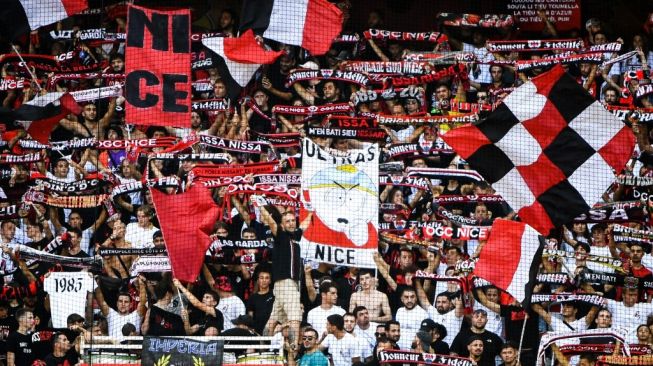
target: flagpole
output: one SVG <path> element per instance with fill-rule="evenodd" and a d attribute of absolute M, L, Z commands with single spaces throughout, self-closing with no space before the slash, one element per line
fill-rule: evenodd
<path fill-rule="evenodd" d="M 36 77 L 23 58 L 14 44 L 12 44 L 12 48 L 19 58 L 31 77 L 39 93 L 41 90 L 41 88 L 38 82 Z"/>
<path fill-rule="evenodd" d="M 517 365 L 520 365 L 520 360 L 522 348 L 523 340 L 525 332 L 526 325 L 528 318 L 528 311 L 524 308 L 525 316 L 524 321 L 521 332 L 519 344 L 519 347 L 517 355 Z"/>

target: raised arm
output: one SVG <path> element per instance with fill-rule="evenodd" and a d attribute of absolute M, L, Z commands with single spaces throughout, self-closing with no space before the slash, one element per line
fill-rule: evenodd
<path fill-rule="evenodd" d="M 500 314 L 501 309 L 499 304 L 489 301 L 483 290 L 479 288 L 475 288 L 475 292 L 480 303 L 492 311 L 498 314 Z"/>
<path fill-rule="evenodd" d="M 425 310 L 427 310 L 431 304 L 426 293 L 423 288 L 422 283 L 418 280 L 415 281 L 415 286 L 419 303 L 421 307 Z"/>
<path fill-rule="evenodd" d="M 191 304 L 196 308 L 207 314 L 215 317 L 216 315 L 215 308 L 210 306 L 203 303 L 198 299 L 180 283 L 178 279 L 173 279 L 173 283 L 188 299 Z"/>
<path fill-rule="evenodd" d="M 261 219 L 263 223 L 270 227 L 271 232 L 273 236 L 277 236 L 278 225 L 270 213 L 265 206 L 261 206 L 263 207 L 260 207 Z"/>
<path fill-rule="evenodd" d="M 98 282 L 98 287 L 96 288 L 95 293 L 96 300 L 100 307 L 100 309 L 102 313 L 105 317 L 109 315 L 110 308 L 106 302 L 100 286 Z"/>
<path fill-rule="evenodd" d="M 394 291 L 397 289 L 397 284 L 394 280 L 390 275 L 389 270 L 389 266 L 383 259 L 378 252 L 374 252 L 373 258 L 376 264 L 380 274 L 381 274 L 388 284 L 390 288 Z"/>
<path fill-rule="evenodd" d="M 103 117 L 99 121 L 98 125 L 101 130 L 105 130 L 109 125 L 112 119 L 115 112 L 116 106 L 116 98 L 111 98 L 108 107 L 107 111 Z"/>

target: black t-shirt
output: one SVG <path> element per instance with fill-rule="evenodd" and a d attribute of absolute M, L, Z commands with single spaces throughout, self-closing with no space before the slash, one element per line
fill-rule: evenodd
<path fill-rule="evenodd" d="M 344 309 L 348 309 L 350 300 L 352 293 L 356 292 L 360 288 L 359 282 L 355 277 L 353 278 L 349 277 L 346 272 L 343 276 L 336 277 L 335 281 L 338 287 L 338 298 L 337 305 Z"/>
<path fill-rule="evenodd" d="M 255 293 L 251 295 L 247 303 L 247 311 L 253 311 L 254 329 L 261 335 L 269 318 L 273 307 L 274 301 L 274 296 L 270 290 L 265 294 Z"/>
<path fill-rule="evenodd" d="M 191 324 L 199 324 L 201 328 L 199 335 L 203 335 L 204 330 L 209 327 L 216 327 L 221 333 L 224 328 L 224 317 L 220 310 L 215 306 L 215 316 L 209 315 L 200 311 L 192 312 L 197 315 L 191 317 Z"/>
<path fill-rule="evenodd" d="M 271 118 L 271 114 L 270 110 L 266 111 L 260 111 L 264 113 L 268 118 L 266 118 L 260 115 L 254 111 L 251 117 L 248 122 L 250 129 L 256 132 L 260 133 L 264 133 L 266 134 L 271 132 L 272 126 L 271 120 L 269 118 Z"/>
<path fill-rule="evenodd" d="M 447 343 L 441 340 L 435 340 L 437 341 L 431 343 L 431 347 L 434 349 L 434 353 L 438 354 L 442 354 L 446 355 L 450 353 L 450 349 Z"/>
<path fill-rule="evenodd" d="M 451 352 L 456 352 L 459 356 L 466 357 L 470 356 L 466 344 L 468 339 L 473 336 L 478 336 L 483 340 L 484 348 L 481 358 L 483 360 L 491 360 L 494 364 L 494 357 L 498 355 L 503 342 L 499 336 L 492 332 L 485 330 L 480 334 L 472 332 L 471 329 L 463 329 L 462 328 L 451 344 Z"/>
<path fill-rule="evenodd" d="M 278 61 L 270 67 L 267 72 L 266 75 L 274 88 L 284 93 L 288 93 L 289 92 L 295 95 L 294 88 L 285 86 L 287 75 L 282 75 L 280 71 L 279 63 Z M 275 95 L 269 92 L 269 105 L 272 106 L 279 104 L 285 105 L 286 104 L 290 104 L 289 102 L 279 98 Z"/>
<path fill-rule="evenodd" d="M 501 305 L 500 315 L 505 319 L 505 329 L 506 339 L 518 343 L 521 337 L 524 318 L 523 309 L 508 305 Z M 526 327 L 522 341 L 522 349 L 536 349 L 539 345 L 539 331 L 538 333 L 539 316 L 533 311 L 529 310 Z"/>
<path fill-rule="evenodd" d="M 70 366 L 74 365 L 69 359 L 67 355 L 61 356 L 62 357 L 57 357 L 52 353 L 48 354 L 44 359 L 46 366 Z"/>
<path fill-rule="evenodd" d="M 7 317 L 0 319 L 0 354 L 6 354 L 6 343 L 10 333 L 16 330 L 18 326 L 17 322 L 13 316 L 7 316 Z"/>
<path fill-rule="evenodd" d="M 149 319 L 149 327 L 147 335 L 164 336 L 171 336 L 184 335 L 184 327 L 183 322 L 180 316 L 162 309 L 155 305 L 150 308 Z"/>
<path fill-rule="evenodd" d="M 10 334 L 7 340 L 7 352 L 11 352 L 14 353 L 14 359 L 16 365 L 30 365 L 34 360 L 34 354 L 32 348 L 31 335 L 23 334 L 16 331 Z"/>
<path fill-rule="evenodd" d="M 271 255 L 271 259 L 273 263 L 272 270 L 272 278 L 274 282 L 287 279 L 299 280 L 302 271 L 301 266 L 300 248 L 298 243 L 302 235 L 302 229 L 297 229 L 293 232 L 287 232 L 279 227 L 275 239 L 275 243 Z"/>

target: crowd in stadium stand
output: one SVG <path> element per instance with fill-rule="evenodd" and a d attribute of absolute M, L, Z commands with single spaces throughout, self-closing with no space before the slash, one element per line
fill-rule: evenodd
<path fill-rule="evenodd" d="M 271 245 L 246 250 L 211 245 L 196 283 L 182 283 L 169 272 L 137 272 L 135 264 L 148 255 L 99 255 L 102 248 L 166 248 L 149 188 L 112 196 L 112 206 L 65 208 L 33 203 L 23 215 L 0 222 L 0 274 L 4 285 L 0 298 L 0 365 L 30 365 L 37 359 L 48 365 L 72 365 L 81 361 L 80 342 L 92 343 L 95 336 L 110 336 L 116 344 L 133 335 L 274 336 L 291 365 L 380 365 L 379 351 L 390 349 L 470 357 L 477 365 L 534 366 L 541 336 L 547 332 L 581 332 L 578 338 L 557 342 L 552 356 L 558 364 L 593 365 L 597 356 L 613 350 L 588 351 L 574 345 L 622 344 L 608 333 L 585 338 L 583 330 L 625 328 L 626 341 L 645 354 L 653 353 L 653 275 L 652 238 L 619 241 L 615 226 L 644 230 L 650 227 L 645 205 L 634 204 L 648 187 L 614 183 L 603 197 L 604 203 L 625 202 L 623 207 L 608 206 L 628 217 L 618 222 L 601 217 L 574 222 L 550 236 L 540 270 L 543 275 L 532 291 L 545 300 L 532 302 L 526 309 L 507 293 L 482 280 L 466 280 L 485 242 L 477 238 L 427 236 L 428 221 L 453 226 L 458 222 L 441 217 L 442 211 L 481 227 L 498 218 L 515 219 L 515 213 L 503 200 L 480 200 L 469 197 L 497 197 L 490 184 L 470 178 L 468 165 L 438 137 L 460 123 L 383 125 L 381 174 L 409 176 L 410 169 L 440 168 L 428 178 L 427 187 L 386 184 L 379 187 L 380 227 L 397 229 L 380 238 L 374 269 L 351 267 L 302 260 L 297 243 L 306 225 L 293 205 L 256 204 L 247 194 L 226 195 L 226 186 L 211 189 L 214 202 L 227 208 L 213 227 L 212 238 L 267 241 Z M 604 62 L 633 50 L 632 56 L 602 68 L 596 63 L 564 63 L 565 68 L 595 99 L 624 110 L 651 107 L 650 94 L 636 98 L 638 86 L 648 84 L 653 55 L 647 32 L 621 38 L 604 30 L 601 19 L 589 19 L 583 31 L 561 32 L 542 14 L 542 32 L 520 33 L 513 27 L 484 29 L 437 25 L 448 41 L 428 44 L 362 37 L 364 29 L 383 28 L 385 14 L 370 10 L 367 23 L 356 27 L 359 35 L 353 42 L 335 42 L 326 55 L 314 58 L 299 48 L 268 41 L 270 47 L 287 52 L 272 65 L 264 65 L 238 98 L 232 98 L 217 69 L 193 70 L 194 100 L 221 99 L 231 107 L 227 111 L 193 110 L 190 128 L 144 127 L 125 124 L 125 97 L 110 97 L 82 103 L 81 113 L 63 117 L 49 134 L 51 142 L 79 139 L 118 140 L 173 137 L 177 141 L 201 134 L 246 141 L 260 136 L 295 133 L 304 138 L 308 126 L 323 126 L 331 117 L 272 114 L 275 105 L 313 106 L 350 102 L 354 116 L 429 116 L 486 115 L 514 88 L 546 70 L 540 66 L 519 72 L 513 61 L 544 58 L 560 51 L 520 52 L 490 52 L 487 40 L 582 38 L 585 47 L 616 42 L 622 44 L 621 52 L 601 53 Z M 64 184 L 99 176 L 112 178 L 102 189 L 150 178 L 176 177 L 186 185 L 197 160 L 150 160 L 147 155 L 165 148 L 103 150 L 80 148 L 30 150 L 19 143 L 32 139 L 21 122 L 0 124 L 3 154 L 42 153 L 39 161 L 2 165 L 0 208 L 16 205 L 37 180 Z M 474 54 L 466 74 L 406 87 L 407 92 L 364 101 L 356 84 L 315 79 L 286 85 L 287 75 L 297 69 L 338 69 L 346 61 L 401 61 L 413 51 Z M 60 55 L 72 51 L 72 64 L 107 62 L 104 74 L 124 74 L 124 42 L 93 44 L 76 39 L 52 39 L 50 30 L 95 28 L 98 24 L 113 32 L 125 32 L 124 12 L 115 11 L 109 16 L 76 16 L 33 33 L 21 42 L 1 44 L 3 53 Z M 50 84 L 53 75 L 38 69 L 25 79 L 25 88 L 0 91 L 2 106 L 13 110 L 44 93 L 90 89 L 114 85 L 119 78 L 62 79 Z M 653 177 L 653 154 L 647 126 L 634 114 L 627 114 L 641 154 L 634 157 L 623 174 L 638 177 Z M 217 32 L 233 37 L 238 29 L 238 13 L 226 9 L 210 26 L 193 28 L 193 32 Z M 301 146 L 297 145 L 275 149 L 283 174 L 301 174 Z M 102 259 L 85 267 L 28 258 L 24 246 L 64 257 Z M 272 157 L 195 146 L 193 152 L 229 153 L 231 163 L 257 163 Z M 314 143 L 343 152 L 367 144 L 360 140 L 313 137 Z M 389 145 L 415 142 L 419 150 L 392 156 Z M 24 75 L 14 64 L 2 64 L 4 81 Z M 439 197 L 465 197 L 451 202 L 433 200 Z M 428 281 L 430 273 L 450 280 Z M 336 4 L 348 12 L 348 0 Z"/>

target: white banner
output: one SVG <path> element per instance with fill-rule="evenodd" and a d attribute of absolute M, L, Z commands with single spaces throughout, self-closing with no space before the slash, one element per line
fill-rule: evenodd
<path fill-rule="evenodd" d="M 314 211 L 313 218 L 300 243 L 302 257 L 310 260 L 348 266 L 374 268 L 373 253 L 377 251 L 378 239 L 378 173 L 379 149 L 377 144 L 369 144 L 366 148 L 359 150 L 351 150 L 347 153 L 334 156 L 314 143 L 310 139 L 304 138 L 302 144 L 303 148 L 302 163 L 302 197 L 304 204 L 300 214 L 300 223 L 307 214 L 307 208 Z"/>
<path fill-rule="evenodd" d="M 77 102 L 82 102 L 89 101 L 106 98 L 114 97 L 118 97 L 122 95 L 122 87 L 118 82 L 118 84 L 111 86 L 84 90 L 69 92 Z"/>
<path fill-rule="evenodd" d="M 130 269 L 130 276 L 138 276 L 138 274 L 148 272 L 170 272 L 171 268 L 170 261 L 168 256 L 140 256 L 132 265 Z"/>

